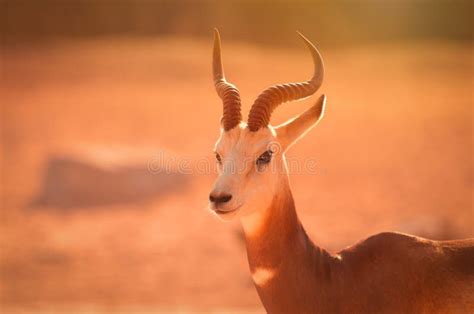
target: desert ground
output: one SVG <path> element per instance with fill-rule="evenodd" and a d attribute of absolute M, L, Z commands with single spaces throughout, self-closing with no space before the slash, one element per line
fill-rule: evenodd
<path fill-rule="evenodd" d="M 0 84 L 1 136 L 0 307 L 9 313 L 264 313 L 248 272 L 244 240 L 239 222 L 222 223 L 207 210 L 207 199 L 215 175 L 212 150 L 219 131 L 218 123 L 222 108 L 211 81 L 211 38 L 199 40 L 168 38 L 142 39 L 117 37 L 3 47 Z M 398 231 L 435 239 L 474 237 L 472 137 L 473 73 L 472 45 L 441 42 L 408 42 L 347 47 L 319 47 L 326 63 L 326 79 L 320 91 L 328 96 L 326 116 L 316 128 L 287 154 L 293 162 L 291 182 L 299 216 L 314 242 L 334 253 L 377 232 Z M 312 72 L 311 57 L 302 45 L 289 49 L 223 40 L 223 54 L 227 78 L 241 89 L 245 117 L 256 95 L 270 84 L 308 79 Z M 303 101 L 282 105 L 274 114 L 275 125 L 308 108 L 317 96 Z M 308 160 L 317 164 L 311 170 L 304 166 Z"/>

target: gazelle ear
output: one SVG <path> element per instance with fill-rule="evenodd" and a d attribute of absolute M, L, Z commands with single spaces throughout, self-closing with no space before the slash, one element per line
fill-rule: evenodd
<path fill-rule="evenodd" d="M 311 129 L 316 125 L 323 116 L 325 108 L 326 96 L 322 95 L 313 106 L 301 114 L 280 125 L 275 128 L 276 133 L 281 145 L 282 145 L 283 150 L 287 150 L 291 145 L 301 138 Z"/>

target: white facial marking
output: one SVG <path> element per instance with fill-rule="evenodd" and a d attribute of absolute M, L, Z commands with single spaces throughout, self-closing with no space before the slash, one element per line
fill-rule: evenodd
<path fill-rule="evenodd" d="M 217 161 L 219 174 L 211 191 L 211 195 L 227 195 L 231 196 L 230 200 L 219 204 L 211 202 L 209 207 L 223 220 L 230 220 L 243 217 L 260 210 L 266 209 L 270 204 L 277 189 L 282 167 L 282 152 L 277 149 L 273 149 L 269 159 L 267 154 L 266 158 L 261 157 L 271 148 L 279 147 L 274 130 L 270 127 L 261 129 L 255 132 L 251 132 L 244 125 L 222 133 L 215 146 L 215 151 L 218 156 Z"/>
<path fill-rule="evenodd" d="M 276 273 L 276 269 L 266 268 L 257 268 L 252 272 L 252 276 L 253 280 L 257 286 L 262 286 L 266 284 L 274 277 Z"/>

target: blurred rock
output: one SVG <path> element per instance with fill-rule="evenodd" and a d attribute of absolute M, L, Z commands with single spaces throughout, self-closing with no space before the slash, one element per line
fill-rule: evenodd
<path fill-rule="evenodd" d="M 189 181 L 190 177 L 183 174 L 157 171 L 149 171 L 146 164 L 137 166 L 116 166 L 112 168 L 107 168 L 87 160 L 83 160 L 66 157 L 52 157 L 48 162 L 42 184 L 40 196 L 33 202 L 32 206 L 47 206 L 65 208 L 96 206 L 112 204 L 131 203 L 163 197 L 175 191 L 182 191 Z"/>

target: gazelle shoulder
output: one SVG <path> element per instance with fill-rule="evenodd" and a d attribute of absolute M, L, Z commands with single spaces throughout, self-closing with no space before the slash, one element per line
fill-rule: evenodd
<path fill-rule="evenodd" d="M 338 253 L 342 260 L 349 262 L 364 261 L 370 263 L 377 263 L 384 259 L 403 264 L 411 261 L 411 263 L 430 263 L 435 260 L 449 264 L 453 263 L 458 264 L 465 265 L 474 263 L 474 239 L 459 240 L 451 241 L 438 241 L 396 232 L 384 232 L 369 237 L 345 249 Z M 457 264 L 455 268 L 469 268 L 472 273 L 472 267 L 461 267 Z"/>
<path fill-rule="evenodd" d="M 436 250 L 436 241 L 429 240 L 424 238 L 414 236 L 402 233 L 394 232 L 383 232 L 371 236 L 348 247 L 338 253 L 342 257 L 350 258 L 351 256 L 366 255 L 376 258 L 379 255 L 398 255 L 402 252 L 408 252 L 412 249 L 423 250 Z"/>

